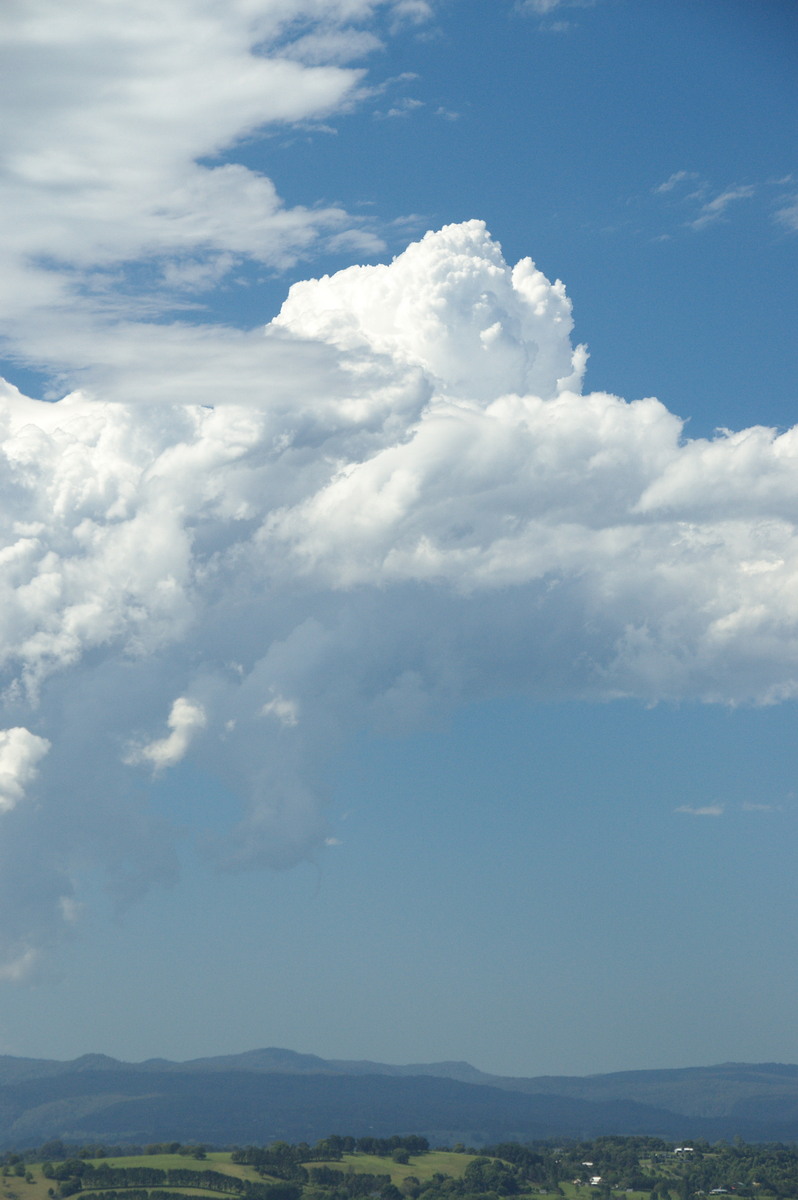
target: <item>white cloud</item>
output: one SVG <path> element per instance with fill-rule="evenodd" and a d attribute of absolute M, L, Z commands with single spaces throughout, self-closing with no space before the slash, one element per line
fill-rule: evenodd
<path fill-rule="evenodd" d="M 328 756 L 353 729 L 411 729 L 462 703 L 500 694 L 767 703 L 798 694 L 798 433 L 761 429 L 685 441 L 682 422 L 657 401 L 581 393 L 586 351 L 571 344 L 572 312 L 566 292 L 525 258 L 512 269 L 478 220 L 432 232 L 388 265 L 356 267 L 293 287 L 277 320 L 255 333 L 200 323 L 151 324 L 168 303 L 194 298 L 249 258 L 279 268 L 326 238 L 370 253 L 378 246 L 369 230 L 337 208 L 286 208 L 266 177 L 213 157 L 266 124 L 312 121 L 367 94 L 361 73 L 341 64 L 375 48 L 375 15 L 410 22 L 429 17 L 428 4 L 342 0 L 134 0 L 122 8 L 95 0 L 13 0 L 0 13 L 8 120 L 0 131 L 6 240 L 0 287 L 7 345 L 37 365 L 82 381 L 58 404 L 31 400 L 5 385 L 0 396 L 0 804 L 5 810 L 0 866 L 0 975 L 21 980 L 80 918 L 82 878 L 100 873 L 119 904 L 176 878 L 175 836 L 122 758 L 162 771 L 189 763 L 218 788 L 219 821 L 199 845 L 221 868 L 287 867 L 320 851 L 329 838 L 323 803 Z M 21 802 L 37 771 L 35 804 Z M 166 732 L 152 723 L 169 710 Z M 135 284 L 140 269 L 157 284 Z"/>
<path fill-rule="evenodd" d="M 282 269 L 334 237 L 371 239 L 372 253 L 380 241 L 337 206 L 286 207 L 270 179 L 236 162 L 213 162 L 215 157 L 261 129 L 315 120 L 350 106 L 364 93 L 362 69 L 345 65 L 374 51 L 381 43 L 370 24 L 380 9 L 420 21 L 427 6 L 377 0 L 137 0 L 121 7 L 94 0 L 12 0 L 0 12 L 0 92 L 5 118 L 0 133 L 0 205 L 5 233 L 0 260 L 0 315 L 7 352 L 74 379 L 76 371 L 123 351 L 130 337 L 149 335 L 134 324 L 171 311 L 182 299 L 233 275 L 244 260 Z"/>
<path fill-rule="evenodd" d="M 677 807 L 674 811 L 680 813 L 702 817 L 719 817 L 723 815 L 725 810 L 723 805 L 719 804 L 703 806 L 696 807 L 685 805 Z"/>
<path fill-rule="evenodd" d="M 278 695 L 262 706 L 261 713 L 265 716 L 270 716 L 277 720 L 283 727 L 291 728 L 297 726 L 299 719 L 299 708 L 296 702 Z"/>
<path fill-rule="evenodd" d="M 294 40 L 282 52 L 288 57 L 308 65 L 344 65 L 365 57 L 381 49 L 382 43 L 373 32 L 351 28 L 334 28 L 322 26 Z"/>
<path fill-rule="evenodd" d="M 431 0 L 395 0 L 394 11 L 398 23 L 408 23 L 412 25 L 417 25 L 429 20 L 433 15 L 435 9 Z"/>
<path fill-rule="evenodd" d="M 569 336 L 572 326 L 571 306 L 561 282 L 551 283 L 525 258 L 509 272 L 497 244 L 486 233 L 483 223 L 475 221 L 430 234 L 396 258 L 390 266 L 354 267 L 327 278 L 295 284 L 272 327 L 308 339 L 321 340 L 342 351 L 358 354 L 366 350 L 379 359 L 391 358 L 397 368 L 421 369 L 441 392 L 482 400 L 513 392 L 533 392 L 547 398 L 580 383 L 585 361 L 581 350 L 573 352 Z"/>
<path fill-rule="evenodd" d="M 38 764 L 50 748 L 50 743 L 46 739 L 33 734 L 23 726 L 0 730 L 0 812 L 6 812 L 15 807 L 24 797 L 26 788 L 38 775 Z"/>
<path fill-rule="evenodd" d="M 206 714 L 202 706 L 192 702 L 184 697 L 178 697 L 173 704 L 167 722 L 170 732 L 168 736 L 142 745 L 133 747 L 125 757 L 124 761 L 129 764 L 144 763 L 150 764 L 156 772 L 175 766 L 184 758 L 194 738 L 207 724 Z"/>
<path fill-rule="evenodd" d="M 58 937 L 80 911 L 72 875 L 86 855 L 85 828 L 126 899 L 174 877 L 172 834 L 128 788 L 118 749 L 171 705 L 167 733 L 138 743 L 129 757 L 158 771 L 189 760 L 218 783 L 230 834 L 207 839 L 206 852 L 221 867 L 287 866 L 320 850 L 329 836 L 322 802 L 326 757 L 352 729 L 407 730 L 463 702 L 514 691 L 536 696 L 769 703 L 798 694 L 798 431 L 748 430 L 686 441 L 681 421 L 654 398 L 635 402 L 579 390 L 585 352 L 571 348 L 571 303 L 526 259 L 511 269 L 480 221 L 429 234 L 388 265 L 357 267 L 295 286 L 266 335 L 185 329 L 155 404 L 136 404 L 138 333 L 109 376 L 119 401 L 112 405 L 78 392 L 53 405 L 27 399 L 7 387 L 0 403 L 0 533 L 0 659 L 7 726 L 26 729 L 33 717 L 53 747 L 41 766 L 36 806 L 17 805 L 40 862 L 25 867 L 36 890 L 4 941 L 7 962 Z M 12 859 L 22 836 L 9 827 L 6 848 Z M 9 883 L 0 905 L 17 905 Z M 191 346 L 195 370 L 180 369 Z"/>

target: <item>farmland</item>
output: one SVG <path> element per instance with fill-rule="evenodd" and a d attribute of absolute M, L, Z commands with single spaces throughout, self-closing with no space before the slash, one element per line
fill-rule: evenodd
<path fill-rule="evenodd" d="M 687 1148 L 647 1137 L 605 1137 L 590 1142 L 502 1143 L 479 1151 L 462 1146 L 430 1149 L 419 1136 L 356 1139 L 331 1136 L 315 1145 L 275 1142 L 268 1146 L 213 1150 L 198 1145 L 138 1148 L 67 1147 L 60 1143 L 18 1154 L 9 1151 L 3 1158 L 0 1200 L 187 1200 L 446 1200 L 482 1200 L 550 1196 L 562 1200 L 701 1200 L 716 1197 L 744 1200 L 798 1200 L 798 1149 L 783 1145 L 710 1144 L 697 1141 Z M 43 1150 L 62 1150 L 64 1157 L 45 1157 Z"/>

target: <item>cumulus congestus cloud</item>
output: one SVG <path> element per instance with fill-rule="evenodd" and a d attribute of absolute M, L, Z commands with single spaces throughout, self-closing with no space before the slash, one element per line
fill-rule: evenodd
<path fill-rule="evenodd" d="M 139 405 L 77 392 L 54 404 L 25 398 L 7 384 L 0 407 L 0 461 L 3 492 L 0 625 L 3 713 L 0 753 L 5 978 L 22 978 L 44 948 L 75 922 L 81 872 L 107 867 L 121 902 L 176 874 L 171 832 L 146 798 L 152 781 L 190 764 L 215 782 L 228 811 L 227 836 L 198 837 L 199 850 L 220 867 L 289 866 L 324 846 L 325 763 L 340 740 L 359 728 L 408 729 L 452 705 L 509 692 L 534 696 L 769 703 L 798 692 L 798 433 L 756 428 L 686 441 L 681 421 L 655 399 L 634 401 L 580 390 L 586 353 L 571 346 L 572 312 L 562 284 L 548 282 L 528 259 L 510 268 L 482 223 L 474 221 L 432 232 L 388 265 L 358 267 L 296 285 L 262 339 L 301 361 L 310 347 L 328 368 L 311 387 L 298 371 L 293 395 L 263 380 L 255 394 L 206 407 L 178 401 Z"/>

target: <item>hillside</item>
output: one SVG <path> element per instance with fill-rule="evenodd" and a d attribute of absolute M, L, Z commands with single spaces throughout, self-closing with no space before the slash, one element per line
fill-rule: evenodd
<path fill-rule="evenodd" d="M 312 1142 L 344 1130 L 358 1136 L 418 1132 L 439 1146 L 461 1142 L 475 1146 L 506 1140 L 595 1137 L 604 1134 L 645 1134 L 669 1138 L 744 1139 L 748 1141 L 798 1141 L 798 1066 L 732 1064 L 683 1070 L 641 1071 L 582 1077 L 513 1078 L 488 1076 L 465 1063 L 419 1064 L 405 1067 L 328 1060 L 270 1049 L 182 1063 L 154 1060 L 131 1065 L 100 1055 L 86 1055 L 72 1062 L 0 1057 L 0 1148 L 33 1146 L 52 1138 L 140 1145 L 168 1140 L 199 1141 L 218 1146 L 268 1143 L 275 1140 Z"/>

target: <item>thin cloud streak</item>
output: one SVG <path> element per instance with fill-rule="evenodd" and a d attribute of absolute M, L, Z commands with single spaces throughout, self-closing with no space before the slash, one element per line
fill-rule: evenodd
<path fill-rule="evenodd" d="M 703 205 L 699 216 L 689 223 L 694 230 L 700 230 L 724 218 L 726 211 L 731 204 L 739 200 L 752 198 L 756 189 L 751 185 L 732 187 L 721 193 Z"/>
<path fill-rule="evenodd" d="M 679 185 L 698 178 L 697 173 L 687 171 L 683 169 L 673 173 L 663 182 L 651 189 L 654 194 L 665 194 L 672 191 Z"/>

